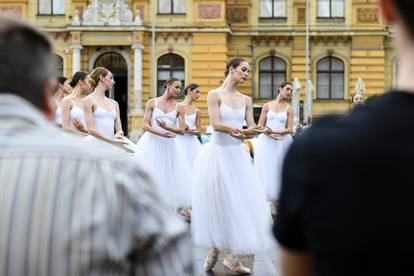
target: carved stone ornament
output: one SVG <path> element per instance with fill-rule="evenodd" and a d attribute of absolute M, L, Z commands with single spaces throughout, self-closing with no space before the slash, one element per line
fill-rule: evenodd
<path fill-rule="evenodd" d="M 202 19 L 219 19 L 221 16 L 221 5 L 218 3 L 199 3 L 198 6 L 199 18 Z"/>
<path fill-rule="evenodd" d="M 140 23 L 140 20 L 134 21 L 133 18 L 133 14 L 131 10 L 124 0 L 91 0 L 91 2 L 86 9 L 83 14 L 83 20 L 80 25 L 110 25 L 114 26 L 125 25 L 135 25 L 136 23 Z"/>
<path fill-rule="evenodd" d="M 227 18 L 230 24 L 231 23 L 248 23 L 248 8 L 246 7 L 228 7 L 227 10 Z"/>
<path fill-rule="evenodd" d="M 357 11 L 357 19 L 358 23 L 379 23 L 378 10 L 377 8 L 358 8 Z"/>
<path fill-rule="evenodd" d="M 12 17 L 23 18 L 23 7 L 21 6 L 15 6 L 9 5 L 11 6 L 0 6 L 0 15 L 3 15 Z"/>

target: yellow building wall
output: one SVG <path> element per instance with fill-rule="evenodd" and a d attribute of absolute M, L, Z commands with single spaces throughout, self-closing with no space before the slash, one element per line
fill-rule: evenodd
<path fill-rule="evenodd" d="M 298 77 L 302 85 L 301 99 L 304 100 L 304 91 L 306 79 L 305 24 L 305 0 L 286 0 L 286 18 L 268 19 L 259 18 L 260 12 L 260 0 L 186 0 L 186 15 L 156 15 L 156 58 L 167 53 L 179 54 L 185 61 L 185 85 L 194 82 L 200 85 L 202 95 L 197 105 L 202 111 L 203 128 L 208 125 L 206 96 L 209 91 L 219 86 L 220 81 L 224 79 L 225 65 L 229 57 L 238 56 L 246 58 L 253 69 L 247 81 L 238 88 L 243 93 L 250 96 L 254 90 L 254 103 L 261 106 L 265 101 L 259 99 L 259 61 L 271 55 L 282 58 L 287 64 L 286 78 L 289 82 Z M 313 111 L 315 118 L 331 112 L 343 112 L 349 108 L 349 99 L 354 92 L 357 79 L 362 78 L 366 85 L 366 97 L 379 94 L 395 85 L 397 56 L 393 45 L 392 34 L 384 25 L 380 16 L 376 0 L 345 0 L 344 18 L 317 18 L 317 0 L 310 0 L 310 40 L 309 75 L 316 89 L 316 64 L 319 59 L 331 55 L 341 59 L 345 65 L 344 100 L 317 100 L 315 90 Z M 59 16 L 50 16 L 38 15 L 38 0 L 0 0 L 0 13 L 10 13 L 36 24 L 46 31 L 55 43 L 55 52 L 64 60 L 64 74 L 70 77 L 72 73 L 72 52 L 71 45 L 78 43 L 82 44 L 81 59 L 81 69 L 87 71 L 91 57 L 99 47 L 109 46 L 120 47 L 129 55 L 130 63 L 128 101 L 131 111 L 135 106 L 135 97 L 133 89 L 133 66 L 134 52 L 130 47 L 135 43 L 141 43 L 144 47 L 142 53 L 142 109 L 149 97 L 154 97 L 152 90 L 153 70 L 151 36 L 151 0 L 126 0 L 135 17 L 137 9 L 141 10 L 142 27 L 72 27 L 71 23 L 76 9 L 86 9 L 89 0 L 66 0 L 65 15 Z M 129 113 L 128 122 L 129 131 L 139 130 L 142 126 L 142 114 Z M 158 11 L 158 0 L 154 8 Z M 79 43 L 76 37 L 79 33 Z"/>

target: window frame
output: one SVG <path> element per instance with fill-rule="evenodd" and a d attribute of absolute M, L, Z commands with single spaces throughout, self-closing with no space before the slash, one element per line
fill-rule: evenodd
<path fill-rule="evenodd" d="M 186 15 L 186 11 L 183 13 L 175 13 L 174 10 L 174 4 L 175 0 L 158 0 L 158 6 L 157 15 Z M 162 1 L 170 1 L 171 7 L 170 12 L 160 12 L 160 2 Z M 185 0 L 184 1 L 185 3 Z"/>
<path fill-rule="evenodd" d="M 283 59 L 277 56 L 266 56 L 259 61 L 258 66 L 259 70 L 258 71 L 259 75 L 258 90 L 258 100 L 272 100 L 276 97 L 277 93 L 276 92 L 277 84 L 274 83 L 274 75 L 279 74 L 283 74 L 284 76 L 284 82 L 286 82 L 287 78 L 287 62 Z M 268 97 L 261 96 L 261 77 L 262 73 L 272 74 L 271 75 L 271 95 L 272 96 Z M 283 63 L 285 67 L 284 71 L 280 70 L 273 70 L 274 60 L 279 60 Z M 271 63 L 270 64 L 270 70 L 262 70 L 260 66 L 262 62 L 266 60 L 266 59 L 270 58 Z"/>
<path fill-rule="evenodd" d="M 259 3 L 259 20 L 274 19 L 286 19 L 287 17 L 287 0 L 283 0 L 285 3 L 285 7 L 284 16 L 275 16 L 274 14 L 274 10 L 275 2 L 279 0 L 271 0 L 272 5 L 271 12 L 272 10 L 272 15 L 270 16 L 263 16 L 261 15 L 261 11 L 260 6 L 261 8 L 261 2 L 264 0 L 260 0 Z"/>
<path fill-rule="evenodd" d="M 182 81 L 181 79 L 182 90 L 179 94 L 177 98 L 183 98 L 184 96 L 183 91 L 185 86 L 185 59 L 181 55 L 174 53 L 167 53 L 162 55 L 157 58 L 157 97 L 161 96 L 164 92 L 164 90 L 160 91 L 159 92 L 158 87 L 162 86 L 166 80 L 163 80 L 162 84 L 160 83 L 159 76 L 159 72 L 169 72 L 169 78 L 173 76 L 173 72 L 182 71 L 183 73 L 184 78 Z M 169 56 L 169 61 L 170 67 L 169 69 L 161 68 L 160 67 L 159 60 L 165 56 Z M 182 59 L 182 67 L 173 67 L 171 66 L 172 62 L 171 63 L 173 56 L 176 56 Z M 177 69 L 182 69 L 183 70 L 179 70 Z"/>
<path fill-rule="evenodd" d="M 333 56 L 326 56 L 324 57 L 319 59 L 316 64 L 316 77 L 317 83 L 316 87 L 317 91 L 316 96 L 317 100 L 344 100 L 345 98 L 345 62 L 341 59 L 337 57 Z M 341 97 L 337 98 L 332 97 L 332 75 L 335 74 L 339 74 L 341 73 L 342 75 L 342 82 L 343 86 L 342 95 Z M 328 83 L 329 91 L 328 89 L 329 94 L 328 98 L 321 98 L 318 93 L 319 89 L 319 76 L 320 72 L 322 74 L 328 74 L 329 76 Z M 319 70 L 318 67 L 319 63 L 325 59 L 329 59 L 329 63 L 328 70 Z M 341 62 L 342 64 L 342 70 L 333 70 L 332 67 L 332 60 L 337 60 Z"/>
<path fill-rule="evenodd" d="M 343 6 L 342 12 L 342 16 L 332 16 L 332 2 L 335 0 L 326 0 L 329 1 L 329 16 L 323 16 L 319 15 L 319 10 L 320 0 L 318 0 L 317 3 L 317 19 L 341 19 L 345 18 L 345 0 L 342 0 Z"/>
<path fill-rule="evenodd" d="M 66 0 L 47 0 L 50 2 L 50 13 L 41 13 L 40 10 L 40 0 L 38 0 L 37 2 L 38 8 L 37 12 L 38 11 L 37 15 L 40 16 L 65 16 L 66 14 L 65 12 Z M 56 2 L 57 1 L 63 1 L 64 3 L 63 2 L 64 9 L 63 13 L 55 13 L 53 12 L 54 2 Z"/>
<path fill-rule="evenodd" d="M 54 53 L 54 56 L 58 73 L 59 73 L 59 76 L 64 76 L 65 70 L 65 66 L 64 59 L 60 54 L 56 53 Z"/>

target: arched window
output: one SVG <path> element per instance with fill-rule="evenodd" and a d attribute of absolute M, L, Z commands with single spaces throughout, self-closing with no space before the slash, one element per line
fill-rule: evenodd
<path fill-rule="evenodd" d="M 325 18 L 340 17 L 344 17 L 344 0 L 318 0 L 318 17 Z"/>
<path fill-rule="evenodd" d="M 318 61 L 317 66 L 317 99 L 344 99 L 344 65 L 343 61 L 337 58 L 329 56 L 322 59 Z"/>
<path fill-rule="evenodd" d="M 57 75 L 60 76 L 64 76 L 64 62 L 62 57 L 57 54 L 54 55 L 56 64 L 57 71 Z"/>
<path fill-rule="evenodd" d="M 185 66 L 184 59 L 180 56 L 176 54 L 166 54 L 158 58 L 157 69 L 158 67 L 157 95 L 159 96 L 163 94 L 165 90 L 163 86 L 166 80 L 167 80 L 171 77 L 174 77 L 182 81 L 181 82 L 182 88 L 184 88 L 185 74 Z M 179 96 L 180 98 L 182 95 L 182 91 Z"/>
<path fill-rule="evenodd" d="M 268 57 L 261 60 L 259 64 L 259 99 L 272 99 L 276 97 L 279 85 L 286 81 L 286 65 L 285 61 L 280 58 L 272 56 L 273 57 Z"/>

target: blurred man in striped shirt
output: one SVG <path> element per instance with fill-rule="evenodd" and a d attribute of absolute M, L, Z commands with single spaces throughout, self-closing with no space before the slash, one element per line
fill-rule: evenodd
<path fill-rule="evenodd" d="M 53 89 L 54 64 L 51 44 L 45 36 L 28 25 L 0 17 L 0 275 L 40 275 L 191 275 L 191 250 L 187 226 L 170 213 L 153 189 L 150 177 L 126 155 L 110 145 L 84 147 L 81 140 L 70 135 L 64 135 L 47 120 L 53 117 L 53 109 L 50 102 Z"/>

